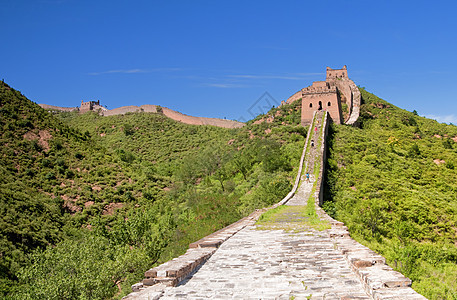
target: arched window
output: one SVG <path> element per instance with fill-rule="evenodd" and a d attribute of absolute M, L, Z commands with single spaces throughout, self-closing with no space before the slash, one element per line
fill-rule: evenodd
<path fill-rule="evenodd" d="M 312 108 L 312 103 L 311 104 L 310 102 L 309 107 Z"/>
<path fill-rule="evenodd" d="M 329 103 L 326 105 L 331 106 L 331 102 L 327 102 Z"/>
<path fill-rule="evenodd" d="M 318 105 L 319 103 L 319 107 L 318 110 L 322 110 L 322 101 L 319 101 Z"/>

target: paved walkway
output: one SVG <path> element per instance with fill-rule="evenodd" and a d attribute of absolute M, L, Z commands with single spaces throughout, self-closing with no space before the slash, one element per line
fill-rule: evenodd
<path fill-rule="evenodd" d="M 306 216 L 302 214 L 316 180 L 322 180 L 311 175 L 309 182 L 302 175 L 301 184 L 294 196 L 285 205 L 289 205 L 274 221 L 257 227 L 254 223 L 256 216 L 251 216 L 242 222 L 238 222 L 231 227 L 192 244 L 198 244 L 198 248 L 193 248 L 179 258 L 147 271 L 146 277 L 143 282 L 138 284 L 138 292 L 130 294 L 127 299 L 238 299 L 374 299 L 378 300 L 407 299 L 426 299 L 410 288 L 411 281 L 385 264 L 385 259 L 374 252 L 351 239 L 343 223 L 333 220 L 316 206 L 318 215 L 332 225 L 330 230 L 317 231 L 306 225 Z M 317 160 L 322 161 L 323 148 L 316 145 L 309 150 L 304 173 L 314 174 L 314 165 Z M 165 283 L 179 282 L 196 262 L 192 255 L 204 260 L 212 254 L 212 256 L 199 268 L 175 287 L 166 286 Z M 316 122 L 312 137 L 317 145 L 321 124 Z M 146 282 L 156 284 L 144 289 Z M 322 114 L 317 114 L 316 118 L 320 121 Z M 213 248 L 222 243 L 219 249 Z M 200 252 L 205 252 L 203 257 Z"/>
<path fill-rule="evenodd" d="M 359 280 L 348 264 L 343 255 L 336 247 L 326 231 L 321 232 L 300 226 L 301 232 L 287 232 L 283 230 L 258 230 L 254 224 L 246 227 L 226 241 L 222 245 L 205 264 L 190 277 L 176 287 L 166 288 L 160 299 L 174 299 L 178 298 L 195 299 L 370 299 L 365 292 Z M 309 198 L 315 179 L 312 175 L 308 183 L 304 177 L 300 186 L 293 198 L 286 205 L 303 206 L 303 210 Z M 315 157 L 318 153 L 316 145 L 311 147 L 307 159 L 307 171 L 313 175 Z M 317 123 L 312 137 L 317 144 L 321 124 Z M 278 223 L 279 228 L 295 228 L 292 219 L 290 223 L 284 224 Z"/>
<path fill-rule="evenodd" d="M 189 278 L 176 287 L 167 288 L 160 299 L 174 299 L 178 298 L 195 299 L 370 299 L 364 291 L 360 282 L 341 253 L 336 248 L 326 231 L 319 232 L 311 229 L 300 232 L 286 232 L 282 230 L 258 230 L 254 224 L 245 228 L 226 241 L 200 269 Z M 308 184 L 302 184 L 295 198 L 296 203 L 305 203 L 303 196 L 309 188 Z"/>
<path fill-rule="evenodd" d="M 176 287 L 167 289 L 161 299 L 174 299 L 178 298 L 195 299 L 343 299 L 370 299 L 365 293 L 361 284 L 346 262 L 342 255 L 335 250 L 332 242 L 325 233 L 287 233 L 283 231 L 257 230 L 252 226 L 246 228 L 225 242 L 207 262 L 192 277 Z"/>

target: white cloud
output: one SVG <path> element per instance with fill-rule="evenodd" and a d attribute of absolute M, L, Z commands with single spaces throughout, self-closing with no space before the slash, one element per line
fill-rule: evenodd
<path fill-rule="evenodd" d="M 106 74 L 121 73 L 126 74 L 145 73 L 155 72 L 168 71 L 178 71 L 182 69 L 178 68 L 155 68 L 153 69 L 121 69 L 111 70 L 99 72 L 92 72 L 87 74 L 92 75 L 101 75 Z"/>
<path fill-rule="evenodd" d="M 449 114 L 451 115 L 424 115 L 424 117 L 428 118 L 433 119 L 441 123 L 449 123 L 456 124 L 457 126 L 457 116 L 453 114 Z"/>
<path fill-rule="evenodd" d="M 91 75 L 100 75 L 105 74 L 122 73 L 127 74 L 140 73 L 144 73 L 149 72 L 149 71 L 141 69 L 130 69 L 128 70 L 111 70 L 99 72 L 93 72 L 88 74 Z"/>
<path fill-rule="evenodd" d="M 233 75 L 229 75 L 227 76 L 233 78 L 248 79 L 273 79 L 294 80 L 306 80 L 305 76 L 309 76 L 320 75 L 323 73 L 296 73 L 298 74 L 284 75 L 259 75 L 243 74 Z"/>
<path fill-rule="evenodd" d="M 239 84 L 223 83 L 209 83 L 204 85 L 209 87 L 226 88 L 240 88 L 247 87 L 247 86 Z"/>

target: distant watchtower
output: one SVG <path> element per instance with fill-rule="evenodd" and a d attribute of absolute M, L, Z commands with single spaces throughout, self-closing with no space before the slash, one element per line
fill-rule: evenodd
<path fill-rule="evenodd" d="M 335 79 L 341 79 L 343 78 L 348 79 L 347 67 L 345 64 L 342 69 L 335 69 L 335 70 L 329 67 L 326 68 L 326 79 L 327 81 Z"/>
<path fill-rule="evenodd" d="M 80 113 L 83 113 L 94 110 L 94 108 L 98 107 L 100 106 L 100 102 L 99 100 L 95 101 L 90 101 L 84 102 L 82 99 L 80 109 Z"/>

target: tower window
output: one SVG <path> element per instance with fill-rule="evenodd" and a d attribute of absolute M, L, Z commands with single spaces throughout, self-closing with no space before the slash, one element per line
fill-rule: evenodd
<path fill-rule="evenodd" d="M 331 102 L 327 102 L 329 103 L 326 105 L 331 106 Z"/>
<path fill-rule="evenodd" d="M 312 108 L 312 103 L 311 104 L 310 102 L 309 107 Z"/>

